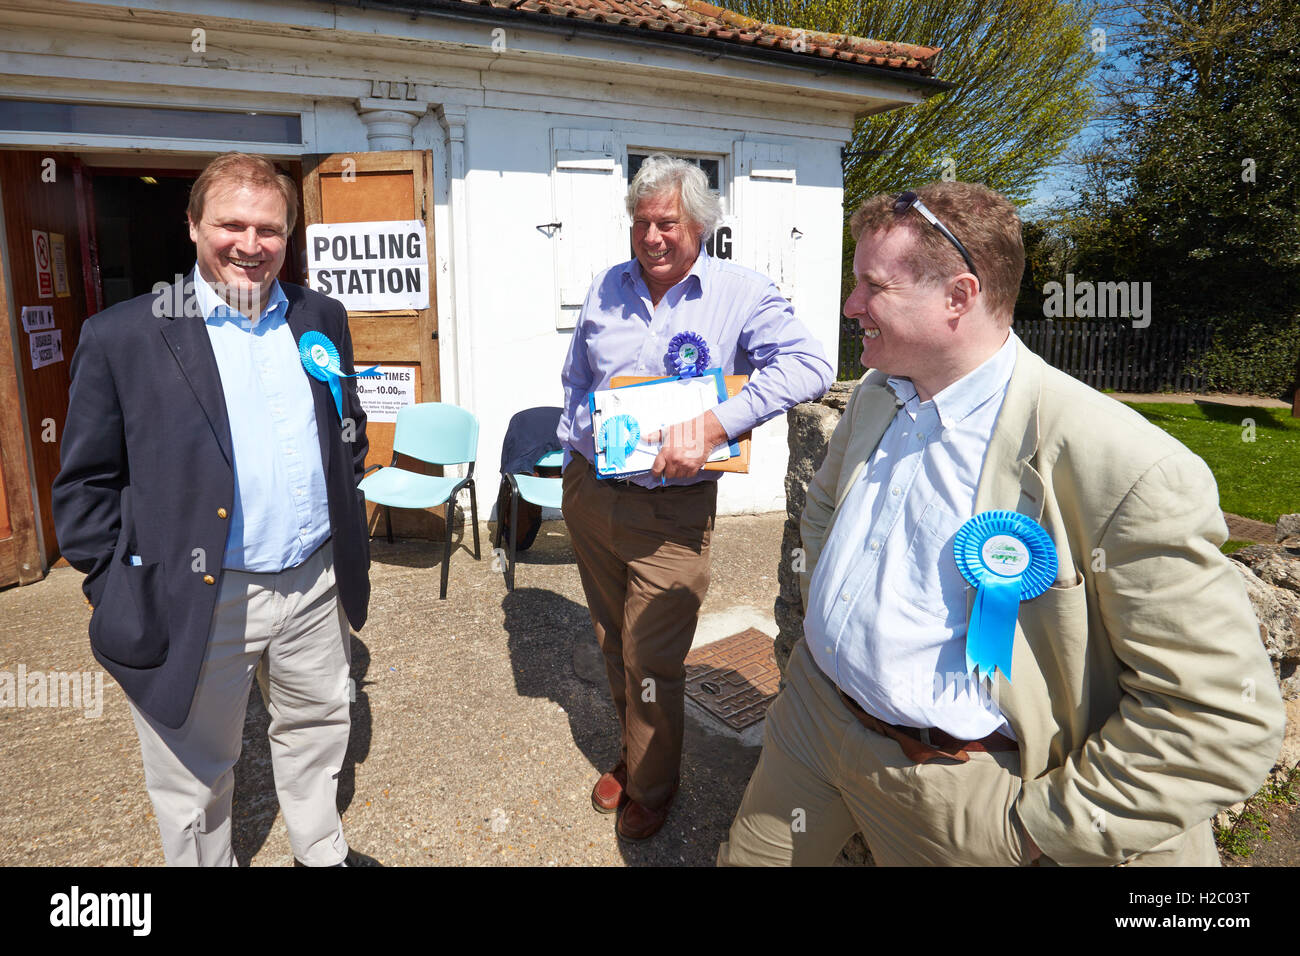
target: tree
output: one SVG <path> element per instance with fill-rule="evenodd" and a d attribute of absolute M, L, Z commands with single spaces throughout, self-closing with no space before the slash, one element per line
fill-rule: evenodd
<path fill-rule="evenodd" d="M 956 85 L 924 102 L 859 120 L 845 158 L 845 205 L 850 211 L 873 193 L 902 191 L 944 177 L 987 184 L 1016 201 L 1026 201 L 1058 155 L 1088 119 L 1093 102 L 1089 76 L 1096 60 L 1089 46 L 1091 6 L 1072 0 L 968 0 L 961 4 L 940 0 L 725 0 L 719 5 L 756 19 L 813 31 L 842 33 L 888 41 L 943 47 L 937 77 Z"/>
<path fill-rule="evenodd" d="M 1152 282 L 1157 322 L 1210 324 L 1216 328 L 1216 342 L 1201 364 L 1214 388 L 1287 393 L 1300 369 L 1300 200 L 1294 174 L 1300 163 L 1300 30 L 1286 0 L 1258 0 L 1242 3 L 1213 0 L 1138 0 L 1121 5 L 1113 1 L 1103 13 L 1113 50 L 1112 69 L 1103 71 L 1102 121 L 1082 151 L 1075 199 L 1057 213 L 1053 226 L 1069 236 L 1072 270 L 1091 278 Z"/>
<path fill-rule="evenodd" d="M 844 160 L 845 222 L 842 289 L 851 288 L 853 247 L 846 218 L 864 199 L 881 192 L 897 193 L 942 178 L 983 183 L 1023 205 L 1091 114 L 1094 102 L 1090 78 L 1097 59 L 1091 48 L 1092 0 L 904 0 L 718 0 L 720 6 L 756 19 L 803 29 L 943 48 L 936 77 L 955 85 L 921 103 L 858 120 Z"/>

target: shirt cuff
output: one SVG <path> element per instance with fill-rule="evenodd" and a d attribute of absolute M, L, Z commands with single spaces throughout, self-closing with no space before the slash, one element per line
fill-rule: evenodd
<path fill-rule="evenodd" d="M 729 440 L 734 440 L 754 427 L 754 419 L 747 403 L 739 395 L 732 397 L 716 406 L 712 410 L 726 433 Z"/>

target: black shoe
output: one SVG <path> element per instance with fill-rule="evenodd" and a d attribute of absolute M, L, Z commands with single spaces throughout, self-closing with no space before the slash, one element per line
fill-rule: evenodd
<path fill-rule="evenodd" d="M 333 865 L 335 867 L 381 867 L 384 865 L 374 858 L 358 852 L 350 848 L 344 861 Z M 307 865 L 295 858 L 294 863 L 294 867 L 306 867 Z"/>

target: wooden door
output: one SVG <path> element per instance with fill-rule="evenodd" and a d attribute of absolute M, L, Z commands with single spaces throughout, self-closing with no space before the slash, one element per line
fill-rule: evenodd
<path fill-rule="evenodd" d="M 309 156 L 304 158 L 304 225 L 415 220 L 423 221 L 426 238 L 424 249 L 428 267 L 428 308 L 381 311 L 348 311 L 356 367 L 380 365 L 413 369 L 416 399 L 423 402 L 439 401 L 440 389 L 433 236 L 432 159 L 430 151 L 412 150 Z M 412 537 L 442 537 L 441 509 L 429 512 L 393 511 L 393 533 Z M 366 465 L 389 465 L 392 459 L 395 424 L 390 422 L 370 420 L 365 431 L 370 445 Z M 440 474 L 442 470 L 404 457 L 399 460 L 400 466 L 431 474 Z M 371 528 L 382 532 L 382 518 L 375 507 L 370 508 Z"/>
<path fill-rule="evenodd" d="M 44 151 L 0 151 L 8 274 L 12 283 L 6 291 L 15 324 L 8 370 L 0 353 L 0 405 L 6 406 L 0 424 L 10 533 L 24 535 L 33 484 L 36 496 L 34 520 L 40 528 L 45 552 L 33 569 L 39 577 L 42 563 L 47 563 L 58 554 L 50 501 L 50 489 L 59 469 L 59 448 L 67 412 L 71 362 L 87 312 L 81 253 L 82 240 L 72 156 Z M 31 449 L 31 481 L 26 476 L 26 450 L 21 435 L 15 437 L 7 423 L 16 414 L 19 387 L 25 400 L 25 426 Z M 38 332 L 24 331 L 22 308 L 31 306 L 52 309 L 53 326 Z M 56 332 L 58 350 L 34 357 L 34 338 Z M 7 565 L 0 554 L 0 570 Z"/>
<path fill-rule="evenodd" d="M 7 332 L 0 335 L 0 587 L 40 580 L 43 571 L 36 533 L 36 515 L 31 493 L 32 486 L 25 439 L 24 422 L 18 398 L 20 385 L 13 338 Z M 5 281 L 7 258 L 0 243 L 0 318 L 10 316 L 10 301 Z M 0 190 L 17 188 L 6 178 L 0 177 Z M 17 340 L 26 339 L 19 317 Z"/>

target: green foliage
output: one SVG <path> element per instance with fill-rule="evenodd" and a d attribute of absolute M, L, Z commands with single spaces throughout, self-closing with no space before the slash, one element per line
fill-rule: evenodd
<path fill-rule="evenodd" d="M 1092 6 L 1088 0 L 924 0 L 718 0 L 721 6 L 760 20 L 804 29 L 944 48 L 936 77 L 956 85 L 920 103 L 860 119 L 845 155 L 845 209 L 851 213 L 864 199 L 881 192 L 897 193 L 945 177 L 986 184 L 1018 202 L 1026 201 L 1053 163 L 1089 117 L 1094 102 L 1089 77 L 1096 60 L 1089 46 Z M 853 244 L 845 227 L 844 275 L 850 281 Z"/>
<path fill-rule="evenodd" d="M 1181 442 L 1207 462 L 1216 480 L 1223 511 L 1272 524 L 1282 515 L 1296 510 L 1295 489 L 1300 488 L 1300 419 L 1291 419 L 1289 409 L 1222 405 L 1209 399 L 1196 404 L 1152 403 L 1129 403 L 1131 407 Z"/>
<path fill-rule="evenodd" d="M 1258 842 L 1271 840 L 1270 827 L 1262 812 L 1264 807 L 1271 805 L 1287 806 L 1293 808 L 1300 804 L 1300 764 L 1296 764 L 1284 777 L 1269 780 L 1259 791 L 1248 800 L 1239 812 L 1228 811 L 1229 825 L 1215 828 L 1215 837 L 1219 848 L 1242 858 L 1252 855 Z"/>
<path fill-rule="evenodd" d="M 1296 356 L 1300 356 L 1300 314 L 1284 325 L 1276 318 L 1273 325 L 1250 317 L 1234 317 L 1218 325 L 1209 351 L 1189 365 L 1192 373 L 1205 376 L 1207 388 L 1212 391 L 1245 393 L 1283 398 L 1289 397 L 1297 385 Z"/>
<path fill-rule="evenodd" d="M 1217 329 L 1216 344 L 1202 365 L 1214 388 L 1280 394 L 1292 388 L 1300 368 L 1300 340 L 1295 333 L 1300 293 L 1300 191 L 1294 174 L 1300 163 L 1300 27 L 1289 0 L 1208 3 L 1198 0 L 1107 0 L 1113 34 L 1102 81 L 1106 88 L 1099 131 L 1081 152 L 1075 200 L 1043 217 L 1041 235 L 1065 249 L 1052 266 L 1086 281 L 1152 281 L 1155 322 L 1209 323 Z"/>

